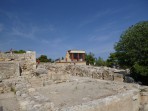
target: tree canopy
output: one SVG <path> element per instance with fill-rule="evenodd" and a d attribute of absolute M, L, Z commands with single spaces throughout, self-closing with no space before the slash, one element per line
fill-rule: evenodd
<path fill-rule="evenodd" d="M 116 53 L 110 53 L 110 55 L 106 61 L 106 65 L 110 67 L 117 66 L 118 65 L 118 61 L 116 55 Z"/>
<path fill-rule="evenodd" d="M 26 51 L 24 50 L 17 50 L 19 51 L 16 50 L 12 52 L 18 54 L 26 53 Z"/>
<path fill-rule="evenodd" d="M 106 61 L 105 61 L 100 57 L 99 56 L 97 60 L 96 58 L 96 64 L 94 65 L 99 66 L 105 66 L 106 65 Z"/>
<path fill-rule="evenodd" d="M 119 65 L 121 66 L 125 66 L 131 68 L 131 71 L 135 78 L 140 76 L 144 76 L 148 77 L 148 21 L 143 21 L 131 26 L 124 32 L 123 33 L 120 37 L 120 38 L 119 42 L 115 45 L 115 48 L 116 52 L 115 53 L 118 60 Z"/>
<path fill-rule="evenodd" d="M 86 64 L 89 65 L 94 65 L 95 61 L 95 59 L 94 54 L 90 52 L 90 53 L 85 55 Z"/>
<path fill-rule="evenodd" d="M 53 60 L 49 58 L 49 60 L 46 55 L 42 55 L 38 58 L 37 59 L 41 62 L 53 62 Z"/>

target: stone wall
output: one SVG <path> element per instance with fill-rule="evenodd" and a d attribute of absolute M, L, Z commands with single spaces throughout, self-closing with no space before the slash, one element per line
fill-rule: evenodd
<path fill-rule="evenodd" d="M 75 106 L 67 108 L 64 108 L 60 110 L 63 111 L 139 111 L 140 102 L 140 98 L 139 91 L 137 90 L 129 90 L 129 91 L 115 95 L 100 99 L 93 101 L 87 102 L 89 103 L 83 103 L 80 105 Z"/>
<path fill-rule="evenodd" d="M 107 67 L 98 67 L 83 65 L 70 65 L 56 64 L 58 63 L 52 64 L 47 63 L 43 64 L 39 64 L 38 68 L 37 69 L 39 68 L 41 70 L 40 68 L 42 67 L 42 73 L 46 71 L 43 71 L 43 69 L 46 70 L 47 70 L 48 74 L 54 76 L 52 77 L 57 76 L 59 76 L 59 79 L 61 74 L 62 75 L 64 75 L 67 79 L 66 75 L 78 76 L 83 77 L 88 77 L 98 79 L 109 80 L 114 81 L 118 81 L 123 82 L 123 74 L 118 73 L 116 72 L 115 74 L 116 69 Z M 61 76 L 62 77 L 64 76 Z"/>
<path fill-rule="evenodd" d="M 1 61 L 3 60 L 4 61 L 8 61 L 12 60 L 19 61 L 26 60 L 31 62 L 35 62 L 36 60 L 36 53 L 32 51 L 28 51 L 25 53 L 19 54 L 11 53 L 13 54 L 9 53 L 0 53 L 0 57 Z"/>
<path fill-rule="evenodd" d="M 27 51 L 27 52 L 22 54 L 18 54 L 4 53 L 0 53 L 0 63 L 3 63 L 5 61 L 6 62 L 7 61 L 11 61 L 19 63 L 22 73 L 22 75 L 25 74 L 29 74 L 32 70 L 36 69 L 36 53 L 32 51 Z"/>
<path fill-rule="evenodd" d="M 17 62 L 0 62 L 0 78 L 1 80 L 6 79 L 8 79 L 14 77 L 20 76 L 20 70 L 19 63 Z"/>
<path fill-rule="evenodd" d="M 123 82 L 123 75 L 118 73 L 114 73 L 115 69 L 114 68 L 104 67 L 99 67 L 89 66 L 85 66 L 81 65 L 83 66 L 75 65 L 69 65 L 67 66 L 66 67 L 66 71 L 70 71 L 69 72 L 71 75 L 85 77 L 89 77 L 97 79 L 109 80 L 114 81 L 118 81 Z"/>
<path fill-rule="evenodd" d="M 66 62 L 62 61 L 60 62 L 56 62 L 57 65 L 86 65 L 86 62 L 84 61 L 72 62 Z"/>

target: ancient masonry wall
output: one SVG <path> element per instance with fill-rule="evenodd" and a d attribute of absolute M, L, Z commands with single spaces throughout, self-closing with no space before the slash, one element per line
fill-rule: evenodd
<path fill-rule="evenodd" d="M 137 90 L 131 90 L 129 91 L 128 91 L 124 93 L 122 93 L 115 95 L 100 99 L 93 101 L 91 101 L 87 103 L 83 103 L 80 105 L 75 106 L 67 108 L 64 108 L 60 110 L 63 111 L 139 111 L 140 102 L 140 98 L 139 91 Z"/>
<path fill-rule="evenodd" d="M 56 62 L 57 65 L 86 65 L 86 62 L 84 61 L 80 62 L 82 61 L 78 62 Z"/>
<path fill-rule="evenodd" d="M 19 63 L 17 62 L 0 62 L 0 79 L 7 79 L 21 75 L 20 74 L 20 70 Z"/>
<path fill-rule="evenodd" d="M 9 61 L 11 60 L 14 61 L 12 60 L 17 61 L 26 61 L 35 62 L 36 60 L 36 53 L 32 51 L 27 51 L 27 52 L 22 54 L 18 54 L 4 53 L 0 53 L 0 61 Z"/>
<path fill-rule="evenodd" d="M 28 74 L 35 69 L 36 69 L 36 53 L 32 51 L 27 51 L 26 53 L 20 54 L 3 53 L 0 53 L 0 61 L 2 69 L 1 68 L 0 75 L 2 75 L 5 71 L 7 68 L 7 72 L 11 72 L 12 68 L 14 70 L 18 70 L 17 72 L 21 71 L 19 72 L 23 74 Z M 20 68 L 19 70 L 18 68 L 18 64 Z M 9 73 L 7 73 L 11 75 L 10 76 L 13 74 Z M 19 75 L 21 74 L 16 74 Z M 12 72 L 14 72 L 13 70 Z"/>

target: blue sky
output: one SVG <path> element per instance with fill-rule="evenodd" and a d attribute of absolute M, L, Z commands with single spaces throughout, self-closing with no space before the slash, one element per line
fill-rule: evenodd
<path fill-rule="evenodd" d="M 111 52 L 115 52 L 113 48 L 115 43 L 119 40 L 121 34 L 130 26 L 140 21 L 144 21 L 148 20 L 148 0 L 0 0 L 0 51 L 7 51 L 12 48 L 18 50 L 22 49 L 27 50 L 32 50 L 37 52 L 37 56 L 44 54 L 51 58 L 55 59 L 60 57 L 65 56 L 67 50 L 72 49 L 84 49 L 87 53 L 92 52 L 94 53 L 96 57 L 101 57 L 105 59 L 108 57 Z"/>

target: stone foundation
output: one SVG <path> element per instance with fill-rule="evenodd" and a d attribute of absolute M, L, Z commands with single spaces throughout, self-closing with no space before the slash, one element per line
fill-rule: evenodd
<path fill-rule="evenodd" d="M 122 79 L 122 76 L 114 74 L 114 70 L 110 68 L 104 67 L 83 66 L 73 65 L 66 65 L 44 64 L 40 64 L 35 72 L 39 75 L 29 76 L 20 76 L 19 63 L 17 62 L 8 61 L 6 62 L 0 62 L 0 76 L 4 79 L 0 81 L 0 93 L 5 94 L 13 92 L 17 100 L 20 110 L 16 111 L 148 111 L 148 87 L 141 86 L 136 84 L 129 84 L 117 81 L 123 81 L 115 79 Z M 0 108 L 2 106 L 7 109 L 7 105 L 0 104 Z M 31 75 L 31 72 L 27 73 Z M 114 75 L 114 81 L 112 75 Z M 12 98 L 6 98 L 10 100 Z"/>
<path fill-rule="evenodd" d="M 100 99 L 88 102 L 89 103 L 83 103 L 80 105 L 75 106 L 67 108 L 64 108 L 59 111 L 139 111 L 140 103 L 140 98 L 139 91 L 137 90 L 131 90 L 129 91 L 128 91 L 112 96 L 107 97 Z"/>

